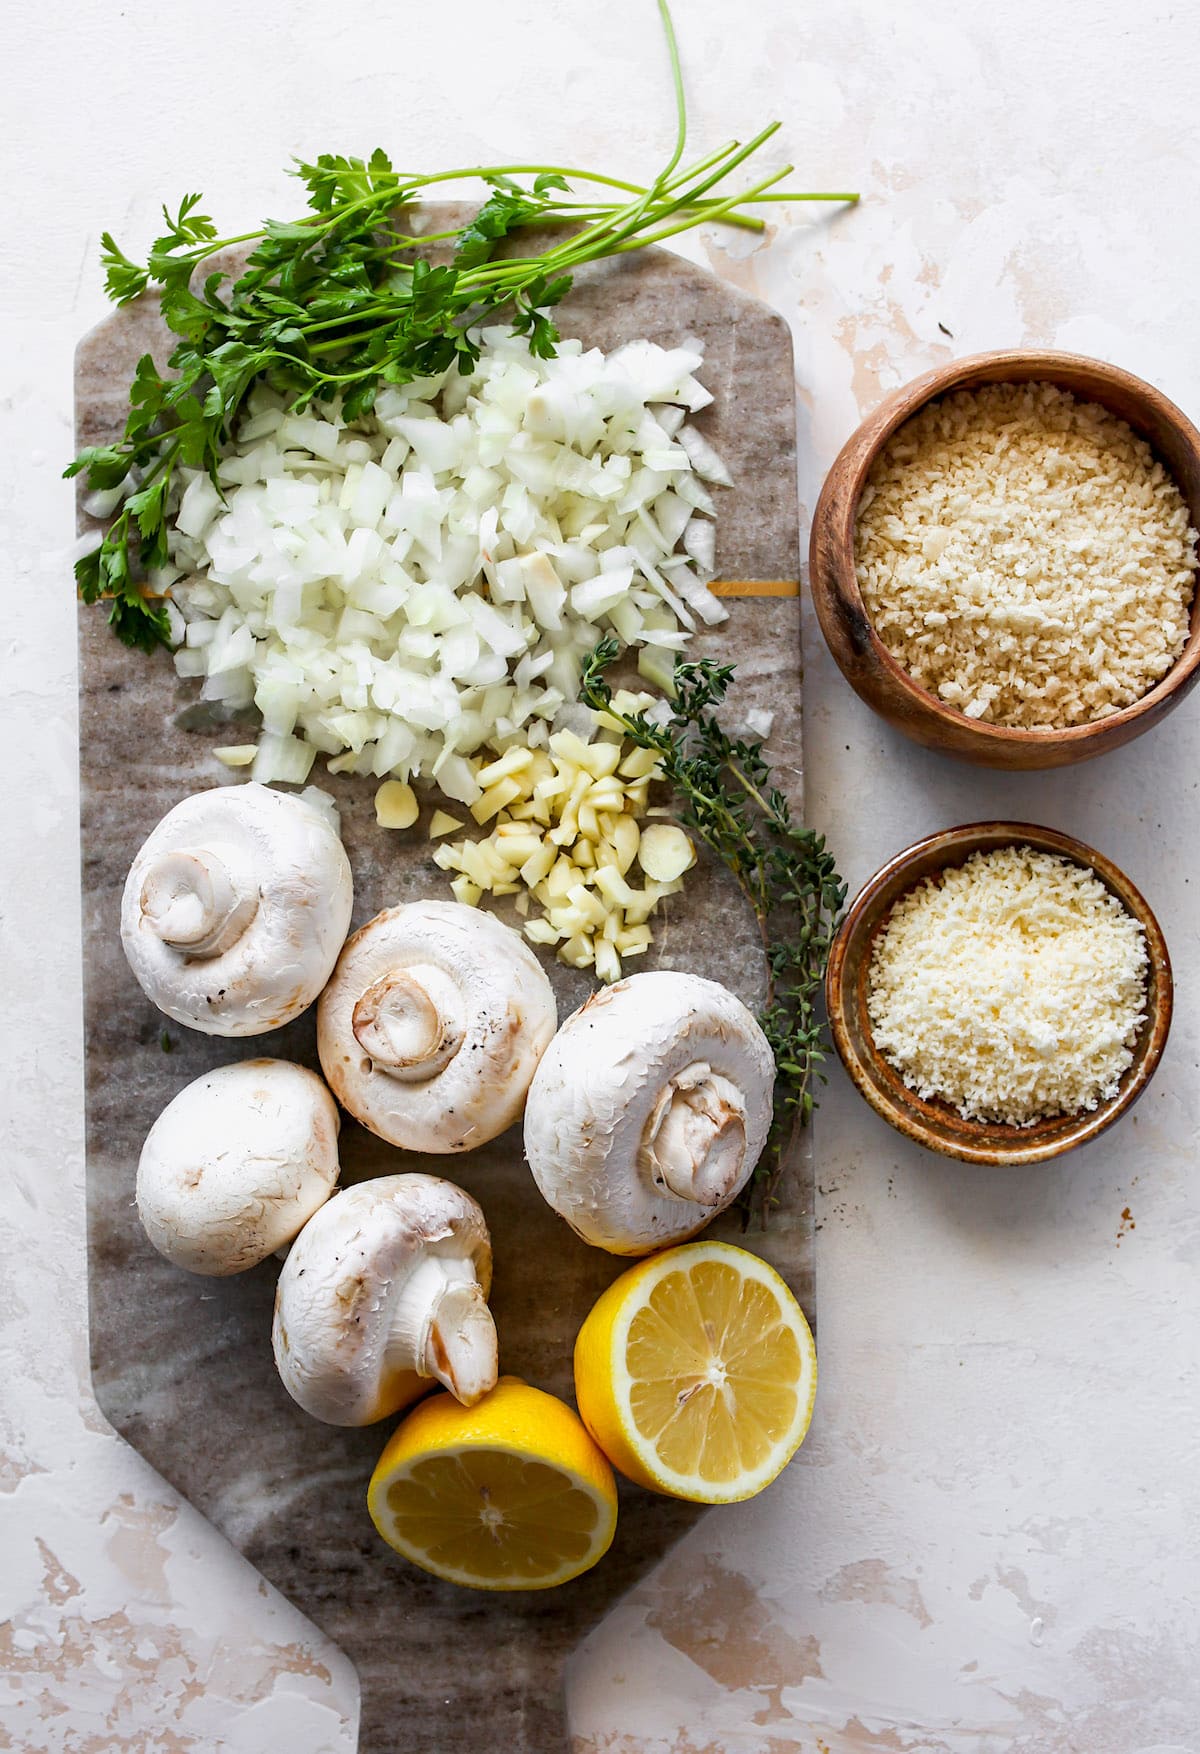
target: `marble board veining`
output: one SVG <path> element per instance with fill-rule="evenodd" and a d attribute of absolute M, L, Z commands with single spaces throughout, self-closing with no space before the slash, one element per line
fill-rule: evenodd
<path fill-rule="evenodd" d="M 121 888 L 135 849 L 165 811 L 189 792 L 232 781 L 211 755 L 213 743 L 234 740 L 197 710 L 197 684 L 178 680 L 165 653 L 149 659 L 119 646 L 96 610 L 79 612 L 90 1340 L 95 1392 L 112 1424 L 353 1659 L 361 1681 L 361 1754 L 557 1754 L 567 1746 L 562 1668 L 578 1642 L 704 1512 L 623 1485 L 615 1546 L 596 1569 L 559 1590 L 498 1596 L 455 1589 L 408 1565 L 379 1542 L 365 1511 L 365 1483 L 393 1422 L 353 1432 L 317 1424 L 290 1402 L 273 1369 L 269 1337 L 277 1262 L 230 1280 L 205 1280 L 171 1267 L 145 1241 L 132 1203 L 137 1154 L 151 1122 L 180 1087 L 210 1067 L 263 1052 L 317 1066 L 312 1015 L 253 1042 L 220 1040 L 168 1025 L 138 990 L 117 936 Z M 718 491 L 717 563 L 724 581 L 795 581 L 799 577 L 792 352 L 787 324 L 766 307 L 677 257 L 655 250 L 583 273 L 560 315 L 562 331 L 607 349 L 638 335 L 670 345 L 689 335 L 704 341 L 703 379 L 716 399 L 696 420 L 727 460 L 735 487 Z M 504 1369 L 570 1399 L 572 1340 L 585 1312 L 624 1263 L 582 1244 L 539 1198 L 522 1157 L 519 1129 L 470 1154 L 432 1163 L 397 1152 L 347 1120 L 340 1140 L 344 1183 L 413 1167 L 449 1174 L 481 1200 L 492 1233 L 497 1270 L 493 1295 Z M 752 707 L 774 714 L 768 752 L 797 815 L 802 812 L 799 610 L 796 596 L 731 595 L 729 620 L 693 646 L 738 665 L 735 721 Z M 657 926 L 654 953 L 637 965 L 688 968 L 724 982 L 752 1005 L 762 997 L 764 968 L 755 928 L 728 875 L 705 858 Z M 384 906 L 446 891 L 421 828 L 400 836 L 376 828 L 372 781 L 313 774 L 335 796 L 355 879 L 354 927 Z M 79 344 L 76 381 L 78 442 L 102 443 L 120 432 L 127 383 L 140 353 L 166 354 L 165 332 L 150 300 L 112 316 Z M 744 1234 L 736 1217 L 715 1228 L 773 1261 L 813 1316 L 812 1164 L 806 1138 L 789 1160 L 769 1228 Z M 590 979 L 548 960 L 562 1019 L 587 995 Z"/>

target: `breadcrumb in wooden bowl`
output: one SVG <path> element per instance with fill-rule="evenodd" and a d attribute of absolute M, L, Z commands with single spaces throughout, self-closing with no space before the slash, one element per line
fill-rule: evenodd
<path fill-rule="evenodd" d="M 1053 1159 L 1097 1137 L 1136 1103 L 1159 1065 L 1170 1027 L 1173 999 L 1171 963 L 1162 931 L 1149 905 L 1128 877 L 1100 853 L 1067 834 L 1025 822 L 984 822 L 940 831 L 901 851 L 869 880 L 849 908 L 828 956 L 825 993 L 834 1045 L 850 1077 L 867 1102 L 902 1135 L 932 1151 L 967 1162 L 1003 1167 Z M 951 895 L 943 912 L 960 912 L 957 941 L 943 939 L 937 919 L 929 919 L 909 981 L 899 1052 L 895 1015 L 883 1015 L 878 1037 L 872 1015 L 880 1016 L 876 957 L 892 922 L 924 887 L 935 891 L 949 873 L 964 874 L 975 859 L 1016 849 L 1029 853 L 1014 889 L 1011 870 L 1004 872 L 1011 894 L 992 912 L 1000 940 L 1008 927 L 1011 944 L 985 943 L 976 960 L 976 992 L 954 993 L 963 976 L 963 949 L 973 936 L 988 936 Z M 1038 920 L 1037 864 L 1075 867 L 1080 880 L 1047 896 Z M 1109 956 L 1098 941 L 1094 959 L 1084 931 L 1089 920 L 1117 929 Z M 927 1038 L 920 1041 L 922 993 L 937 997 Z M 1015 1088 L 1025 1124 L 993 1118 L 1012 1106 Z M 1079 982 L 1090 978 L 1098 989 L 1076 1013 Z M 1133 971 L 1145 989 L 1131 1004 L 1127 987 Z M 1056 1097 L 1092 1104 L 1055 1113 Z M 1109 1053 L 1097 1052 L 1097 1038 L 1110 1029 Z M 1067 912 L 1076 930 L 1057 943 Z M 989 1103 L 985 1087 L 997 1066 L 996 1093 Z M 1128 954 L 1134 936 L 1144 945 L 1144 958 Z M 953 1051 L 956 1012 L 963 1051 Z M 964 1067 L 972 1074 L 965 1085 L 957 1080 Z M 942 1079 L 947 1095 L 932 1088 Z M 1021 1085 L 1022 1064 L 1031 1077 Z"/>
<path fill-rule="evenodd" d="M 1200 676 L 1200 594 L 1195 590 L 1196 530 L 1200 523 L 1200 432 L 1161 392 L 1114 365 L 1054 351 L 1023 350 L 976 355 L 933 370 L 888 396 L 848 440 L 829 473 L 815 511 L 810 544 L 810 579 L 815 607 L 832 654 L 855 691 L 886 720 L 923 745 L 988 767 L 1024 770 L 1070 765 L 1120 746 L 1156 724 L 1182 700 Z"/>

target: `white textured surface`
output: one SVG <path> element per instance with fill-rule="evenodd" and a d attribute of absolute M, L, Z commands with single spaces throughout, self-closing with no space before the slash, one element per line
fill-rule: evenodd
<path fill-rule="evenodd" d="M 1095 840 L 1145 888 L 1168 933 L 1181 989 L 1175 1029 L 1159 1078 L 1133 1118 L 1069 1164 L 989 1177 L 907 1151 L 836 1078 L 819 1115 L 822 1393 L 801 1461 L 754 1505 L 714 1516 L 594 1638 L 574 1668 L 573 1711 L 584 1746 L 610 1754 L 1198 1754 L 1200 1714 L 1195 1344 L 1200 1236 L 1194 1198 L 1200 947 L 1192 872 L 1198 829 L 1195 703 L 1150 738 L 1088 770 L 1012 779 L 952 766 L 895 739 L 848 693 L 811 630 L 807 702 L 811 808 L 854 884 L 918 832 L 981 814 L 1026 814 Z M 8 23 L 0 325 L 5 363 L 0 733 L 10 757 L 0 863 L 4 1163 L 0 1367 L 0 1741 L 21 1750 L 344 1751 L 352 1745 L 355 1687 L 348 1666 L 101 1425 L 86 1386 L 72 616 L 60 548 L 71 527 L 70 491 L 56 477 L 70 446 L 71 345 L 103 311 L 94 259 L 102 225 L 142 244 L 160 199 L 200 185 L 232 225 L 284 207 L 287 153 L 386 144 L 405 161 L 564 153 L 631 174 L 652 161 L 668 133 L 663 63 L 649 0 L 615 0 L 603 10 L 541 0 L 398 9 L 266 0 L 258 8 L 50 0 Z M 783 309 L 796 330 L 805 506 L 843 438 L 882 391 L 951 353 L 1028 341 L 1092 350 L 1145 374 L 1197 414 L 1200 250 L 1188 228 L 1200 131 L 1194 97 L 1200 45 L 1185 6 L 1042 0 L 845 0 L 837 6 L 679 4 L 698 149 L 779 113 L 800 183 L 861 184 L 864 206 L 833 221 L 798 212 L 760 249 L 709 247 L 712 264 Z"/>

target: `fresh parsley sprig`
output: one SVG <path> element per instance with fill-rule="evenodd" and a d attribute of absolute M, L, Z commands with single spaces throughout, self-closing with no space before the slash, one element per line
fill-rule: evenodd
<path fill-rule="evenodd" d="M 693 829 L 729 869 L 749 904 L 761 936 L 768 969 L 768 994 L 758 1018 L 774 1054 L 777 1071 L 772 1129 L 765 1152 L 744 1200 L 748 1216 L 768 1217 L 787 1149 L 795 1130 L 809 1120 L 814 1104 L 812 1085 L 825 1054 L 817 1005 L 829 949 L 847 893 L 823 838 L 793 821 L 787 797 L 774 785 L 761 740 L 730 737 L 716 717 L 734 677 L 734 667 L 707 660 L 676 662 L 670 719 L 661 724 L 643 714 L 616 711 L 606 673 L 621 653 L 616 639 L 606 638 L 595 648 L 584 669 L 580 697 L 594 709 L 615 718 L 630 741 L 659 755 L 664 776 L 679 798 L 681 822 Z"/>
<path fill-rule="evenodd" d="M 163 319 L 177 341 L 162 374 L 148 354 L 137 365 L 124 434 L 116 443 L 83 449 L 65 473 L 84 473 L 91 490 L 112 491 L 133 484 L 100 544 L 76 564 L 79 593 L 86 602 L 108 600 L 112 628 L 125 643 L 148 650 L 170 639 L 166 609 L 149 576 L 167 563 L 167 529 L 178 468 L 206 469 L 213 477 L 246 395 L 260 379 L 290 397 L 294 408 L 337 401 L 349 421 L 369 413 L 381 384 L 399 384 L 454 367 L 468 373 L 478 358 L 477 326 L 504 318 L 539 357 L 552 356 L 559 336 L 551 313 L 582 264 L 657 243 L 708 220 L 761 230 L 763 222 L 743 209 L 765 201 L 854 201 L 855 194 L 789 193 L 778 188 L 790 165 L 726 194 L 719 186 L 770 139 L 780 124 L 772 123 L 744 144 L 733 141 L 681 169 L 688 128 L 679 55 L 666 0 L 657 0 L 668 43 L 678 123 L 673 151 L 653 182 L 643 186 L 592 171 L 553 165 L 478 165 L 426 175 L 397 170 L 381 149 L 365 159 L 325 154 L 294 169 L 307 192 L 308 211 L 293 221 L 267 221 L 260 230 L 220 238 L 197 193 L 186 195 L 141 264 L 128 257 L 108 232 L 102 238 L 107 293 L 120 306 L 157 291 Z M 467 226 L 437 234 L 413 234 L 411 204 L 464 179 L 483 181 L 491 193 Z M 532 227 L 553 228 L 533 254 L 498 255 L 501 245 Z M 221 252 L 252 244 L 243 272 L 234 280 L 212 262 Z M 450 261 L 436 267 L 413 251 L 436 241 L 450 246 Z"/>

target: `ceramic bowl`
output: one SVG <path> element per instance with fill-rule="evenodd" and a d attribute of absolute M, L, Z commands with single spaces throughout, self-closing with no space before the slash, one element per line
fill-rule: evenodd
<path fill-rule="evenodd" d="M 1098 1136 L 1131 1107 L 1146 1087 L 1161 1058 L 1171 1022 L 1173 987 L 1168 951 L 1159 924 L 1144 898 L 1124 873 L 1098 852 L 1072 837 L 1044 827 L 1018 822 L 987 822 L 952 828 L 925 838 L 896 855 L 871 878 L 852 903 L 831 947 L 826 976 L 826 1001 L 835 1047 L 853 1082 L 874 1110 L 906 1137 L 930 1150 L 968 1162 L 1000 1166 L 1024 1164 L 1055 1158 Z M 1144 927 L 1149 958 L 1147 1015 L 1136 1042 L 1133 1060 L 1114 1095 L 1092 1111 L 1045 1120 L 1028 1127 L 965 1120 L 941 1101 L 923 1099 L 908 1089 L 874 1045 L 866 1005 L 867 974 L 875 940 L 896 901 L 923 879 L 965 862 L 974 853 L 1013 844 L 1025 845 L 1087 865 Z"/>
<path fill-rule="evenodd" d="M 981 723 L 952 708 L 913 680 L 874 632 L 859 590 L 854 560 L 854 527 L 858 503 L 872 463 L 891 435 L 928 402 L 954 391 L 992 383 L 1050 381 L 1082 399 L 1102 403 L 1144 437 L 1177 483 L 1190 508 L 1193 526 L 1200 528 L 1200 434 L 1179 409 L 1157 390 L 1122 369 L 1087 358 L 1049 350 L 981 353 L 934 369 L 889 395 L 859 427 L 837 457 L 823 487 L 814 516 L 810 547 L 810 578 L 814 604 L 831 653 L 856 692 L 888 722 L 923 745 L 993 768 L 1025 770 L 1069 765 L 1116 748 L 1158 723 L 1184 698 L 1200 676 L 1200 592 L 1193 603 L 1189 641 L 1171 671 L 1139 701 L 1101 720 L 1071 728 L 1027 730 Z"/>

